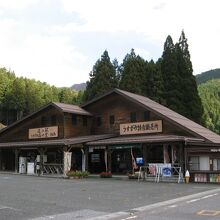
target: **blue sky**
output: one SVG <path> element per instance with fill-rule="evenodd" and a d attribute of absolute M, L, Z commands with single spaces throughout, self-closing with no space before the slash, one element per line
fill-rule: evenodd
<path fill-rule="evenodd" d="M 220 16 L 219 9 L 220 4 L 219 0 L 202 0 L 198 1 L 186 0 L 182 1 L 178 0 L 65 0 L 0 0 L 0 66 L 14 71 L 18 76 L 22 76 L 46 82 L 52 85 L 61 86 L 70 86 L 76 83 L 84 82 L 89 79 L 89 74 L 94 64 L 100 57 L 104 50 L 107 49 L 112 60 L 116 57 L 120 64 L 128 52 L 134 47 L 136 53 L 148 60 L 152 59 L 156 60 L 161 56 L 163 49 L 163 45 L 167 35 L 171 35 L 174 41 L 177 42 L 182 29 L 184 29 L 188 42 L 195 75 L 204 71 L 216 68 L 220 68 L 219 59 L 220 43 L 219 45 L 220 33 Z"/>

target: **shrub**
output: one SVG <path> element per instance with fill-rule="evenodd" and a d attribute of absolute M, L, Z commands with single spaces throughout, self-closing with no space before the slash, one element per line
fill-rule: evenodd
<path fill-rule="evenodd" d="M 88 171 L 81 171 L 75 170 L 77 171 L 69 171 L 67 174 L 68 177 L 83 178 L 88 177 L 89 173 Z"/>
<path fill-rule="evenodd" d="M 112 173 L 110 172 L 101 172 L 100 175 L 101 178 L 111 178 L 112 177 Z"/>

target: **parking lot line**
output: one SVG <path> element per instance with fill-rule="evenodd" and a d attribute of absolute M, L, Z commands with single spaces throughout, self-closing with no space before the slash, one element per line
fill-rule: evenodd
<path fill-rule="evenodd" d="M 202 210 L 198 212 L 197 211 L 197 215 L 204 216 L 215 216 L 220 214 L 220 211 L 214 210 Z"/>

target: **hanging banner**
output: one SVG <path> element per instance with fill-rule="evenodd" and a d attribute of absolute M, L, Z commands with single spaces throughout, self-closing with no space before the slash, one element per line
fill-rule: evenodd
<path fill-rule="evenodd" d="M 69 170 L 70 172 L 71 166 L 71 164 L 72 152 L 65 152 L 64 150 L 64 175 L 66 175 Z"/>
<path fill-rule="evenodd" d="M 120 124 L 120 135 L 138 134 L 149 133 L 157 133 L 162 132 L 162 120 L 158 120 L 156 121 L 138 122 L 138 123 Z"/>

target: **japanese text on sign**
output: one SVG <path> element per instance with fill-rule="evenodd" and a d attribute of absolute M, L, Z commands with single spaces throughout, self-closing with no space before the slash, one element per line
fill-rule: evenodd
<path fill-rule="evenodd" d="M 144 122 L 134 123 L 124 124 L 120 124 L 120 135 L 134 134 L 149 133 L 155 133 L 162 132 L 162 121 L 160 120 L 156 121 L 152 121 Z"/>
<path fill-rule="evenodd" d="M 29 133 L 28 135 L 29 139 L 33 139 L 46 138 L 58 137 L 58 126 L 54 126 L 52 127 L 47 127 L 39 128 L 29 129 Z"/>

